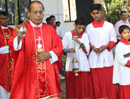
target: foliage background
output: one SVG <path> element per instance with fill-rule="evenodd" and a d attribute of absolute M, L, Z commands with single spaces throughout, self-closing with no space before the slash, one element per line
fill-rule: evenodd
<path fill-rule="evenodd" d="M 15 14 L 15 0 L 0 0 L 0 10 L 2 10 L 6 11 L 7 10 L 9 19 L 9 24 L 14 24 Z M 18 18 L 21 18 L 18 20 L 23 20 L 25 12 L 25 8 L 27 8 L 29 3 L 30 3 L 30 0 L 18 0 L 19 4 L 17 5 L 19 5 L 18 10 Z M 4 1 L 7 1 L 7 9 L 6 8 L 6 2 Z"/>
<path fill-rule="evenodd" d="M 123 9 L 127 9 L 127 2 L 122 0 L 104 0 L 105 4 L 104 12 L 106 20 L 114 24 L 119 20 L 120 20 L 120 14 Z"/>

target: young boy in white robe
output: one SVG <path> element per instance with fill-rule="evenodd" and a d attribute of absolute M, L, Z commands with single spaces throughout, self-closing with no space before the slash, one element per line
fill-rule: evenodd
<path fill-rule="evenodd" d="M 77 19 L 76 18 L 74 25 L 75 29 L 69 32 L 65 33 L 65 36 L 64 36 L 62 41 L 65 54 L 66 53 L 67 53 L 66 68 L 66 98 L 69 99 L 85 99 L 89 97 L 89 92 L 92 92 L 89 90 L 90 82 L 90 78 L 89 80 L 90 74 L 89 75 L 90 71 L 89 64 L 88 62 L 87 55 L 89 52 L 90 47 L 89 46 L 89 42 L 88 37 L 86 33 L 84 33 L 85 25 L 85 19 L 81 17 Z"/>
<path fill-rule="evenodd" d="M 127 53 L 130 53 L 130 42 L 129 44 L 128 40 L 130 36 L 130 29 L 127 25 L 123 25 L 119 27 L 119 31 L 121 39 L 117 45 L 115 51 L 115 60 L 114 64 L 113 79 L 113 83 L 115 84 L 119 84 L 119 99 L 130 99 L 130 55 Z"/>
<path fill-rule="evenodd" d="M 93 22 L 89 24 L 86 28 L 86 32 L 87 32 L 91 47 L 92 51 L 90 53 L 89 58 L 89 62 L 91 70 L 92 82 L 93 87 L 92 88 L 94 92 L 94 94 L 93 98 L 96 99 L 116 99 L 117 95 L 116 88 L 116 84 L 114 84 L 112 83 L 113 71 L 113 65 L 114 65 L 112 49 L 115 45 L 117 40 L 116 39 L 116 35 L 115 30 L 112 24 L 102 19 L 103 12 L 101 4 L 93 4 L 91 7 L 91 13 L 90 13 L 94 20 Z"/>

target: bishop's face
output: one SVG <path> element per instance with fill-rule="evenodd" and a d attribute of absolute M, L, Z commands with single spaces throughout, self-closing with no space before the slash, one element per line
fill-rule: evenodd
<path fill-rule="evenodd" d="M 31 21 L 36 25 L 38 25 L 42 23 L 44 15 L 43 10 L 43 8 L 41 4 L 36 2 L 32 4 L 30 8 L 30 11 L 28 11 L 28 15 Z"/>

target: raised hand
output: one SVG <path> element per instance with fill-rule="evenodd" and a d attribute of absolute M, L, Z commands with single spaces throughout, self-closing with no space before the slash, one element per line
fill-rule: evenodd
<path fill-rule="evenodd" d="M 68 52 L 71 53 L 75 53 L 76 52 L 74 48 L 73 48 Z"/>
<path fill-rule="evenodd" d="M 78 36 L 73 36 L 72 39 L 73 40 L 77 42 L 78 38 Z"/>

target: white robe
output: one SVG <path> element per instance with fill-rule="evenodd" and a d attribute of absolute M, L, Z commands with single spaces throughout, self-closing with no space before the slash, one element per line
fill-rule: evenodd
<path fill-rule="evenodd" d="M 56 31 L 58 35 L 62 38 L 63 38 L 62 32 L 60 27 L 56 27 Z"/>
<path fill-rule="evenodd" d="M 88 35 L 89 40 L 91 44 L 95 46 L 96 48 L 100 48 L 103 45 L 107 45 L 110 41 L 114 41 L 114 42 L 118 41 L 116 39 L 116 35 L 115 30 L 112 24 L 106 21 L 105 21 L 103 25 L 103 27 L 95 28 L 93 26 L 91 22 L 86 28 L 86 32 Z M 89 58 L 90 68 L 98 68 L 109 67 L 113 65 L 114 64 L 113 61 L 113 57 L 112 50 L 110 51 L 107 50 L 109 49 L 105 49 L 104 51 L 98 54 L 97 54 L 92 50 L 90 53 Z"/>
<path fill-rule="evenodd" d="M 75 44 L 76 57 L 79 63 L 78 66 L 80 71 L 85 71 L 83 72 L 88 71 L 90 71 L 90 69 L 88 61 L 87 56 L 83 50 L 82 49 L 81 47 L 79 50 L 79 45 L 76 41 Z M 65 33 L 65 34 L 62 41 L 63 45 L 64 50 L 65 49 L 69 49 L 74 48 L 74 40 L 72 40 L 72 36 L 71 32 L 69 32 Z M 74 57 L 75 54 L 73 53 L 67 53 L 66 66 L 66 71 L 72 71 L 73 67 L 72 65 L 72 61 Z M 89 53 L 89 49 L 90 50 L 88 37 L 86 33 L 83 33 L 82 38 L 78 38 L 78 39 L 82 44 L 83 42 L 87 51 L 87 53 Z"/>
<path fill-rule="evenodd" d="M 130 68 L 125 66 L 125 64 L 126 64 L 129 59 L 130 61 L 130 57 L 124 58 L 124 56 L 122 55 L 129 53 L 130 51 L 130 45 L 127 45 L 121 42 L 120 41 L 116 47 L 115 52 L 115 60 L 114 65 L 113 78 L 113 82 L 114 84 L 119 83 L 121 85 L 130 85 Z"/>

